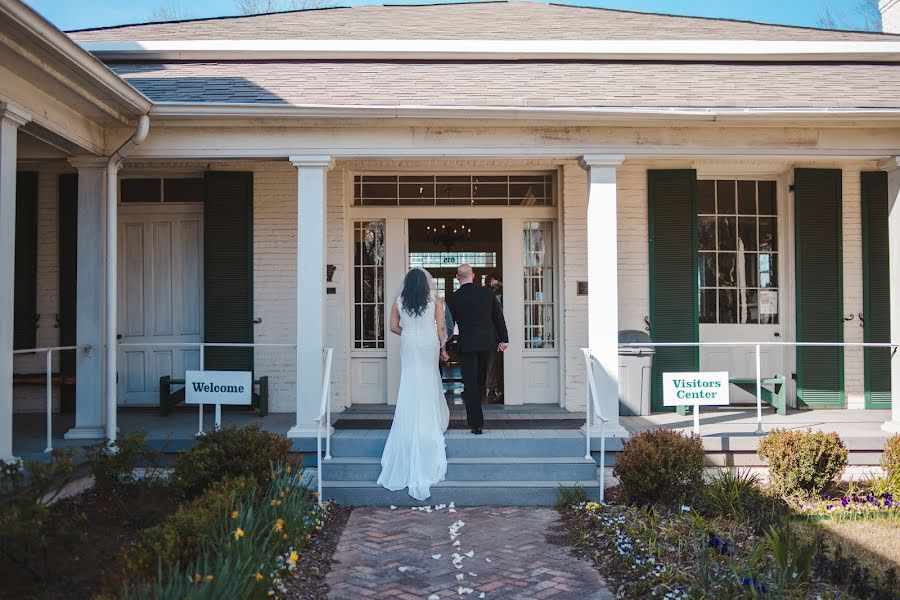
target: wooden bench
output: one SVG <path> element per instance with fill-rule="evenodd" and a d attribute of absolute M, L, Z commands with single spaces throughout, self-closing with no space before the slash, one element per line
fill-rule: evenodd
<path fill-rule="evenodd" d="M 172 408 L 185 401 L 184 379 L 173 379 L 169 376 L 162 376 L 160 379 L 159 390 L 159 404 L 160 416 L 168 416 Z M 268 399 L 269 395 L 268 386 L 268 377 L 264 376 L 252 381 L 254 386 L 258 386 L 259 391 L 252 391 L 251 405 L 256 411 L 259 417 L 265 417 L 268 413 Z M 179 385 L 183 387 L 173 392 L 171 390 L 172 386 Z"/>
<path fill-rule="evenodd" d="M 761 379 L 761 400 L 766 403 L 774 407 L 779 415 L 786 415 L 786 388 L 784 375 Z M 754 378 L 729 378 L 730 383 L 749 393 L 755 397 L 757 392 L 757 380 Z"/>

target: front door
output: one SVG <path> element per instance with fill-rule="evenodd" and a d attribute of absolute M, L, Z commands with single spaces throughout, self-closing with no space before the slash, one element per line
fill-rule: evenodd
<path fill-rule="evenodd" d="M 729 180 L 698 180 L 699 285 L 700 289 L 699 316 L 700 342 L 770 342 L 783 340 L 783 309 L 780 236 L 781 225 L 778 214 L 777 182 L 772 180 Z M 701 369 L 705 371 L 727 371 L 732 378 L 756 377 L 755 347 L 749 346 L 702 346 L 700 354 Z M 785 374 L 784 352 L 781 346 L 761 346 L 761 373 L 763 377 Z M 755 402 L 755 397 L 733 386 L 730 391 L 733 402 Z"/>
<path fill-rule="evenodd" d="M 185 370 L 200 368 L 199 349 L 191 346 L 181 347 L 173 345 L 202 341 L 203 281 L 202 265 L 203 219 L 202 205 L 142 205 L 120 207 L 119 230 L 119 316 L 118 391 L 119 403 L 127 405 L 152 405 L 158 403 L 159 378 L 165 375 L 183 379 Z"/>

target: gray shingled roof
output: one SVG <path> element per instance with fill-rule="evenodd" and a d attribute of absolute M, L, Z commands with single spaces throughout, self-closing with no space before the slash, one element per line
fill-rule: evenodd
<path fill-rule="evenodd" d="M 197 102 L 353 105 L 604 107 L 712 107 L 793 108 L 900 108 L 900 64 L 806 64 L 570 62 L 407 62 L 288 61 L 282 62 L 127 64 L 110 64 L 114 71 L 155 102 Z"/>
<path fill-rule="evenodd" d="M 75 41 L 118 40 L 283 39 L 487 39 L 512 40 L 718 39 L 789 40 L 898 40 L 897 36 L 856 32 L 833 31 L 728 20 L 664 15 L 595 8 L 524 2 L 484 2 L 478 3 L 407 6 L 360 6 L 352 8 L 334 8 L 262 15 L 134 25 L 70 32 Z"/>

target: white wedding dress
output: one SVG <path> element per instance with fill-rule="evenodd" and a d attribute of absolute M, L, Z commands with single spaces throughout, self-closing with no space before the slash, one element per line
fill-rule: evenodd
<path fill-rule="evenodd" d="M 449 425 L 449 409 L 444 396 L 439 366 L 440 346 L 435 319 L 435 305 L 433 297 L 421 316 L 412 316 L 403 311 L 401 298 L 397 298 L 401 328 L 401 378 L 394 417 L 381 460 L 382 470 L 376 483 L 392 491 L 408 488 L 410 497 L 423 501 L 430 497 L 430 487 L 445 479 L 447 466 L 444 432 Z"/>

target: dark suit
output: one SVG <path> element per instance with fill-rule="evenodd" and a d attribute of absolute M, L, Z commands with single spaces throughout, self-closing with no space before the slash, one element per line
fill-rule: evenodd
<path fill-rule="evenodd" d="M 473 284 L 464 284 L 447 299 L 447 304 L 459 329 L 458 349 L 464 387 L 463 398 L 466 408 L 468 425 L 473 428 L 482 428 L 484 423 L 481 400 L 486 391 L 486 373 L 491 354 L 497 351 L 498 342 L 508 343 L 508 333 L 500 304 L 493 294 L 490 288 L 477 286 Z"/>

